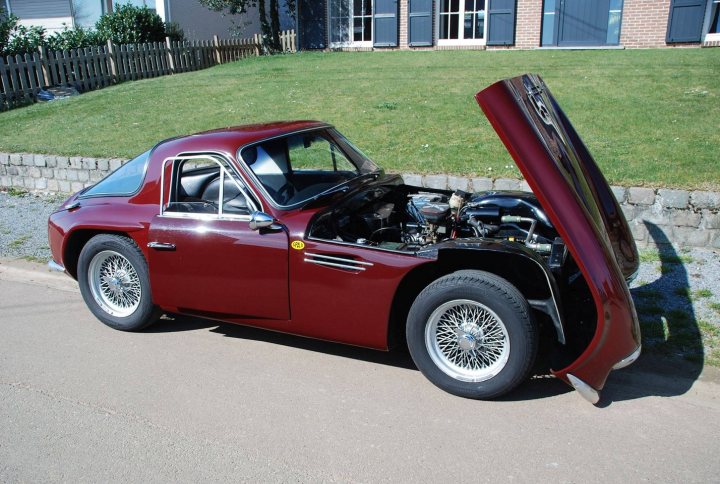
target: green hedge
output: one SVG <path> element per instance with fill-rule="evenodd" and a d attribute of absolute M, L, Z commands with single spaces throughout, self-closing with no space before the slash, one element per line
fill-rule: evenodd
<path fill-rule="evenodd" d="M 160 16 L 146 7 L 135 7 L 131 5 L 121 5 L 116 7 L 114 12 L 102 16 L 96 24 L 95 29 L 70 28 L 48 35 L 45 29 L 39 26 L 27 27 L 19 24 L 19 19 L 13 15 L 5 15 L 4 9 L 0 6 L 0 56 L 16 55 L 36 51 L 41 45 L 51 50 L 65 50 L 105 44 L 109 39 L 118 44 L 157 42 L 163 42 L 166 36 L 174 40 L 183 40 L 184 34 L 177 24 L 173 23 L 164 24 Z"/>

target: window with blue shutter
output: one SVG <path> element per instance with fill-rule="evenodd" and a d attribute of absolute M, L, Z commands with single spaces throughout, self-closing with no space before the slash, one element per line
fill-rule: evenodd
<path fill-rule="evenodd" d="M 706 9 L 706 0 L 672 0 L 671 4 L 666 41 L 669 43 L 688 42 L 700 42 L 702 34 L 703 22 Z"/>
<path fill-rule="evenodd" d="M 490 0 L 488 7 L 488 28 L 487 45 L 514 45 L 515 41 L 516 0 Z"/>
<path fill-rule="evenodd" d="M 398 7 L 397 0 L 375 0 L 375 11 L 373 12 L 374 26 L 374 33 L 373 46 L 378 47 L 394 47 L 398 45 Z"/>
<path fill-rule="evenodd" d="M 432 18 L 432 0 L 408 0 L 408 45 L 413 46 L 433 46 L 433 34 L 432 29 L 433 25 Z"/>
<path fill-rule="evenodd" d="M 299 50 L 323 49 L 326 47 L 326 5 L 325 1 L 309 0 L 299 0 L 297 4 L 298 40 Z"/>

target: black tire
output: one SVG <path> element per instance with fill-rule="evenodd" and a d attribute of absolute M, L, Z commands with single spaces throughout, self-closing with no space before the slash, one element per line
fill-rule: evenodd
<path fill-rule="evenodd" d="M 527 301 L 517 289 L 504 279 L 487 272 L 466 270 L 453 273 L 436 280 L 419 293 L 409 312 L 406 329 L 408 348 L 417 367 L 433 384 L 452 394 L 472 399 L 491 399 L 510 392 L 529 377 L 538 350 L 538 332 Z"/>
<path fill-rule="evenodd" d="M 131 238 L 110 234 L 101 234 L 91 238 L 83 248 L 80 254 L 77 273 L 80 290 L 83 298 L 90 311 L 102 322 L 112 328 L 124 331 L 139 331 L 154 323 L 162 314 L 152 301 L 147 263 L 141 251 Z M 111 264 L 123 264 L 112 274 L 116 277 L 102 289 L 100 281 L 105 279 L 97 275 L 102 271 L 112 271 Z M 116 302 L 113 298 L 119 296 L 110 288 L 110 284 L 121 293 Z M 123 296 L 127 290 L 128 297 Z"/>

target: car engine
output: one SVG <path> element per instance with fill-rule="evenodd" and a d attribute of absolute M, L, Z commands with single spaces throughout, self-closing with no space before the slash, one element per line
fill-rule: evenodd
<path fill-rule="evenodd" d="M 534 195 L 526 192 L 512 191 L 493 191 L 470 194 L 459 190 L 454 192 L 421 190 L 406 185 L 396 186 L 377 186 L 354 195 L 328 212 L 323 213 L 312 225 L 309 236 L 396 251 L 415 251 L 448 239 L 473 238 L 504 240 L 519 243 L 547 258 L 562 258 L 564 254 L 564 245 Z"/>

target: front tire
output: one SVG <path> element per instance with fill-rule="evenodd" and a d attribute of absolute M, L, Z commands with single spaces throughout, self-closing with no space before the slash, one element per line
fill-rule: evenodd
<path fill-rule="evenodd" d="M 159 318 L 160 312 L 152 302 L 147 264 L 141 251 L 132 239 L 123 236 L 108 234 L 102 234 L 91 238 L 82 250 L 78 262 L 78 282 L 84 301 L 93 314 L 103 323 L 115 329 L 125 331 L 138 331 L 150 325 Z"/>
<path fill-rule="evenodd" d="M 460 271 L 443 277 L 430 284 L 418 295 L 409 312 L 406 331 L 409 350 L 416 365 L 433 384 L 450 393 L 467 398 L 486 399 L 498 397 L 512 390 L 528 378 L 537 353 L 538 333 L 527 302 L 520 292 L 507 281 L 493 274 L 481 271 Z"/>

